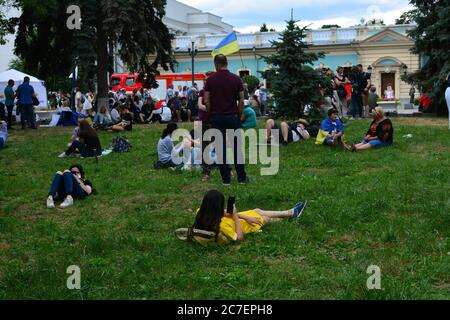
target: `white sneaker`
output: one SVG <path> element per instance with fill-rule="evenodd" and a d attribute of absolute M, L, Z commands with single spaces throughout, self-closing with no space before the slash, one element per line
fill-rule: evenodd
<path fill-rule="evenodd" d="M 57 157 L 60 158 L 67 158 L 68 157 L 64 151 L 63 153 L 62 153 Z"/>
<path fill-rule="evenodd" d="M 67 196 L 63 203 L 59 206 L 62 210 L 63 209 L 67 208 L 73 205 L 74 204 L 74 200 L 73 200 L 72 196 Z"/>
<path fill-rule="evenodd" d="M 55 208 L 54 200 L 52 196 L 49 196 L 47 200 L 47 208 L 51 209 Z"/>

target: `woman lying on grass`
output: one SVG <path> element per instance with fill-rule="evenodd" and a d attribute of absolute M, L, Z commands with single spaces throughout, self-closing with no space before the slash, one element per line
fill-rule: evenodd
<path fill-rule="evenodd" d="M 214 190 L 210 190 L 204 197 L 201 207 L 198 212 L 192 229 L 212 232 L 210 238 L 199 234 L 192 235 L 191 239 L 203 245 L 214 242 L 221 244 L 225 244 L 231 241 L 243 241 L 244 235 L 257 232 L 265 225 L 275 218 L 299 218 L 306 207 L 307 201 L 300 202 L 292 209 L 284 211 L 266 211 L 259 209 L 250 210 L 238 213 L 235 205 L 233 214 L 227 214 L 224 207 L 225 203 L 225 197 L 220 191 Z"/>
<path fill-rule="evenodd" d="M 362 142 L 358 144 L 346 145 L 346 148 L 354 152 L 359 151 L 367 150 L 375 148 L 390 146 L 393 144 L 393 137 L 394 131 L 392 123 L 389 119 L 385 117 L 384 110 L 380 107 L 376 107 L 372 112 L 372 116 L 374 119 L 368 131 L 366 136 Z"/>
<path fill-rule="evenodd" d="M 74 199 L 83 199 L 92 194 L 94 190 L 91 182 L 85 179 L 85 175 L 82 165 L 75 164 L 63 173 L 61 172 L 57 172 L 53 180 L 47 200 L 47 208 L 55 208 L 54 200 L 64 200 L 58 208 L 64 209 L 73 205 L 74 203 Z"/>

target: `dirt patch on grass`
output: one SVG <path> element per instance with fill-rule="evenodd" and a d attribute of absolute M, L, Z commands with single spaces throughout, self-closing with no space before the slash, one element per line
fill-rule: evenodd
<path fill-rule="evenodd" d="M 425 118 L 420 117 L 416 118 L 395 118 L 395 123 L 401 125 L 423 126 L 434 126 L 432 127 L 447 126 L 448 124 L 448 119 L 444 118 Z"/>
<path fill-rule="evenodd" d="M 327 168 L 316 168 L 308 167 L 310 168 L 305 168 L 304 171 L 306 173 L 321 175 L 329 175 L 332 171 L 331 169 Z"/>
<path fill-rule="evenodd" d="M 338 243 L 349 243 L 353 241 L 354 239 L 354 237 L 350 235 L 343 235 L 341 236 L 332 238 L 327 241 L 327 244 L 334 245 Z"/>

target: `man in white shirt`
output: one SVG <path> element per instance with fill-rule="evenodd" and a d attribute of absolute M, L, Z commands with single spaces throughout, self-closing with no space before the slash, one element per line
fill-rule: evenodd
<path fill-rule="evenodd" d="M 167 103 L 164 102 L 162 105 L 162 108 L 152 111 L 152 113 L 150 116 L 150 123 L 154 123 L 158 122 L 162 124 L 163 124 L 171 122 L 172 118 L 172 114 L 171 110 L 168 106 L 167 108 Z"/>

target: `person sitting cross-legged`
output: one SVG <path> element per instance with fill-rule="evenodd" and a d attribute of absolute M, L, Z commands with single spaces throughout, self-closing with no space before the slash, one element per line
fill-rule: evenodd
<path fill-rule="evenodd" d="M 372 116 L 374 119 L 368 131 L 366 136 L 362 142 L 358 144 L 350 145 L 346 145 L 347 149 L 355 152 L 360 151 L 376 148 L 390 146 L 393 144 L 393 137 L 394 131 L 392 123 L 390 119 L 386 118 L 383 108 L 377 106 L 372 112 Z"/>
<path fill-rule="evenodd" d="M 299 202 L 294 208 L 283 211 L 268 211 L 260 209 L 254 209 L 238 213 L 237 209 L 235 204 L 232 213 L 227 213 L 225 206 L 225 198 L 222 192 L 215 190 L 210 190 L 204 197 L 200 208 L 197 213 L 192 229 L 208 231 L 215 235 L 211 237 L 194 236 L 192 240 L 200 244 L 205 245 L 212 243 L 225 244 L 244 240 L 245 235 L 257 232 L 273 219 L 284 219 L 289 218 L 298 219 L 303 213 L 307 205 L 307 201 Z"/>
<path fill-rule="evenodd" d="M 344 140 L 343 142 L 344 136 L 344 128 L 343 124 L 339 118 L 339 113 L 337 109 L 330 109 L 328 112 L 328 117 L 324 119 L 320 127 L 319 133 L 318 133 L 316 141 L 316 145 L 337 146 L 345 147 Z"/>
<path fill-rule="evenodd" d="M 82 158 L 86 158 L 90 157 L 99 156 L 102 154 L 102 149 L 100 141 L 96 130 L 92 128 L 86 120 L 81 120 L 79 126 L 80 127 L 79 134 L 79 140 L 74 140 L 66 151 L 59 156 L 61 158 L 65 158 L 69 156 L 74 153 L 78 150 Z"/>
<path fill-rule="evenodd" d="M 47 199 L 47 208 L 55 208 L 55 201 L 60 200 L 64 200 L 58 208 L 64 209 L 74 205 L 74 199 L 82 199 L 94 193 L 93 185 L 89 180 L 85 180 L 85 175 L 82 165 L 74 164 L 67 170 L 63 172 L 57 172 L 54 177 Z"/>

